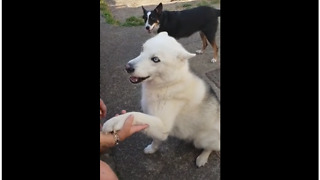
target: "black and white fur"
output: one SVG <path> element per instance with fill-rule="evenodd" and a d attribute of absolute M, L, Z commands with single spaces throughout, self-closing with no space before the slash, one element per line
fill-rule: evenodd
<path fill-rule="evenodd" d="M 146 30 L 150 33 L 155 27 L 158 27 L 157 33 L 165 31 L 171 36 L 177 39 L 184 37 L 188 37 L 194 33 L 200 31 L 200 36 L 202 40 L 202 49 L 195 52 L 198 54 L 202 54 L 208 44 L 207 41 L 211 44 L 214 52 L 211 62 L 216 62 L 218 57 L 218 48 L 215 39 L 217 29 L 218 25 L 218 18 L 220 15 L 220 10 L 211 7 L 203 6 L 198 7 L 191 9 L 180 11 L 163 11 L 162 2 L 152 11 L 147 11 L 142 5 L 143 13 L 144 13 L 143 17 L 145 22 L 145 26 Z"/>

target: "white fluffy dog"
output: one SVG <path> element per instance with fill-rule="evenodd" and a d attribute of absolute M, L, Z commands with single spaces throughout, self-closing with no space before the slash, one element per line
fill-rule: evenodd
<path fill-rule="evenodd" d="M 166 140 L 169 135 L 175 137 L 193 142 L 196 148 L 204 149 L 202 153 L 196 158 L 196 165 L 199 167 L 204 165 L 207 161 L 209 156 L 212 151 L 220 151 L 220 105 L 212 89 L 202 80 L 190 71 L 188 59 L 193 58 L 195 54 L 190 53 L 183 48 L 183 46 L 165 32 L 161 32 L 144 43 L 142 51 L 138 57 L 129 61 L 126 67 L 127 72 L 131 75 L 130 80 L 134 84 L 142 82 L 142 95 L 141 104 L 144 113 L 138 112 L 129 112 L 125 114 L 114 117 L 104 123 L 102 131 L 107 132 L 117 131 L 121 129 L 126 119 L 130 114 L 134 114 L 134 120 L 133 124 L 149 124 L 149 127 L 142 132 L 153 138 L 153 142 L 144 149 L 144 152 L 148 154 L 156 152 L 161 142 Z"/>

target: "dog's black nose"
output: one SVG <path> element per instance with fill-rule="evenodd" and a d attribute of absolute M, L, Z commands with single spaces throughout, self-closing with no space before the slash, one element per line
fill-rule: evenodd
<path fill-rule="evenodd" d="M 125 67 L 125 71 L 126 69 L 127 73 L 130 73 L 134 72 L 135 69 L 134 68 L 131 64 L 128 63 Z"/>
<path fill-rule="evenodd" d="M 150 28 L 151 27 L 147 26 L 146 29 L 149 30 Z"/>

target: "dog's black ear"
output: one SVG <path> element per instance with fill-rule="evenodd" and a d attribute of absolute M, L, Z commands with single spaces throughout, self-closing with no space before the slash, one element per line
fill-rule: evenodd
<path fill-rule="evenodd" d="M 146 22 L 147 18 L 147 10 L 142 6 L 143 11 L 143 15 L 142 17 Z"/>
<path fill-rule="evenodd" d="M 143 12 L 144 14 L 148 12 L 146 10 L 142 5 Z"/>
<path fill-rule="evenodd" d="M 161 2 L 155 9 L 155 12 L 157 12 L 157 14 L 161 14 L 162 13 L 162 9 L 163 7 Z"/>

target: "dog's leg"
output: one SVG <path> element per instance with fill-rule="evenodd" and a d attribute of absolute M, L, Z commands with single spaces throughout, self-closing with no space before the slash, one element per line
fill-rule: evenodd
<path fill-rule="evenodd" d="M 148 124 L 149 127 L 141 131 L 148 136 L 153 138 L 153 142 L 145 148 L 144 153 L 154 153 L 159 147 L 162 141 L 166 140 L 170 132 L 174 125 L 175 119 L 178 113 L 183 106 L 177 103 L 171 104 L 167 103 L 160 113 L 159 117 L 146 114 L 138 112 L 130 112 L 112 118 L 104 123 L 102 130 L 104 132 L 111 132 L 116 131 L 121 129 L 125 121 L 131 113 L 134 116 L 133 125 L 138 124 Z M 161 113 L 165 111 L 167 113 Z"/>
<path fill-rule="evenodd" d="M 214 39 L 212 44 L 211 42 L 212 49 L 213 47 L 214 54 L 213 55 L 213 59 L 210 61 L 213 63 L 217 61 L 218 57 L 218 48 L 215 40 Z"/>
<path fill-rule="evenodd" d="M 102 131 L 105 132 L 111 132 L 120 130 L 122 128 L 125 121 L 131 113 L 134 116 L 133 125 L 142 124 L 147 124 L 150 126 L 142 131 L 142 132 L 151 137 L 155 139 L 157 139 L 163 141 L 167 139 L 169 133 L 166 127 L 160 119 L 160 118 L 146 114 L 138 112 L 128 112 L 128 113 L 117 116 L 112 118 L 108 120 L 103 124 Z"/>
<path fill-rule="evenodd" d="M 161 141 L 157 139 L 153 139 L 152 143 L 149 145 L 144 149 L 144 153 L 149 154 L 151 154 L 157 151 L 158 150 L 160 145 L 161 145 L 162 141 Z"/>
<path fill-rule="evenodd" d="M 217 61 L 218 57 L 218 48 L 215 40 L 215 31 L 217 30 L 209 29 L 211 30 L 207 30 L 203 32 L 205 36 L 211 45 L 213 49 L 213 59 L 211 59 L 212 64 L 213 63 Z M 214 33 L 212 33 L 213 31 Z"/>
<path fill-rule="evenodd" d="M 202 42 L 202 49 L 201 50 L 197 50 L 196 53 L 198 54 L 202 54 L 207 46 L 208 45 L 207 40 L 207 39 L 204 33 L 200 31 L 200 35 Z"/>
<path fill-rule="evenodd" d="M 198 134 L 198 140 L 197 138 L 194 142 L 195 147 L 200 149 L 204 149 L 202 153 L 197 157 L 196 161 L 196 165 L 199 167 L 204 166 L 207 162 L 208 158 L 212 151 L 220 152 L 220 135 L 219 130 L 216 129 L 206 133 Z"/>
<path fill-rule="evenodd" d="M 207 149 L 203 150 L 203 152 L 197 157 L 196 161 L 196 165 L 199 167 L 203 166 L 207 163 L 209 155 L 211 154 L 212 150 L 208 150 Z"/>
<path fill-rule="evenodd" d="M 196 165 L 199 167 L 203 166 L 207 163 L 209 155 L 210 155 L 212 151 L 220 152 L 220 143 L 219 139 L 215 139 L 210 147 L 208 147 L 204 148 L 203 152 L 197 157 L 196 161 Z"/>

